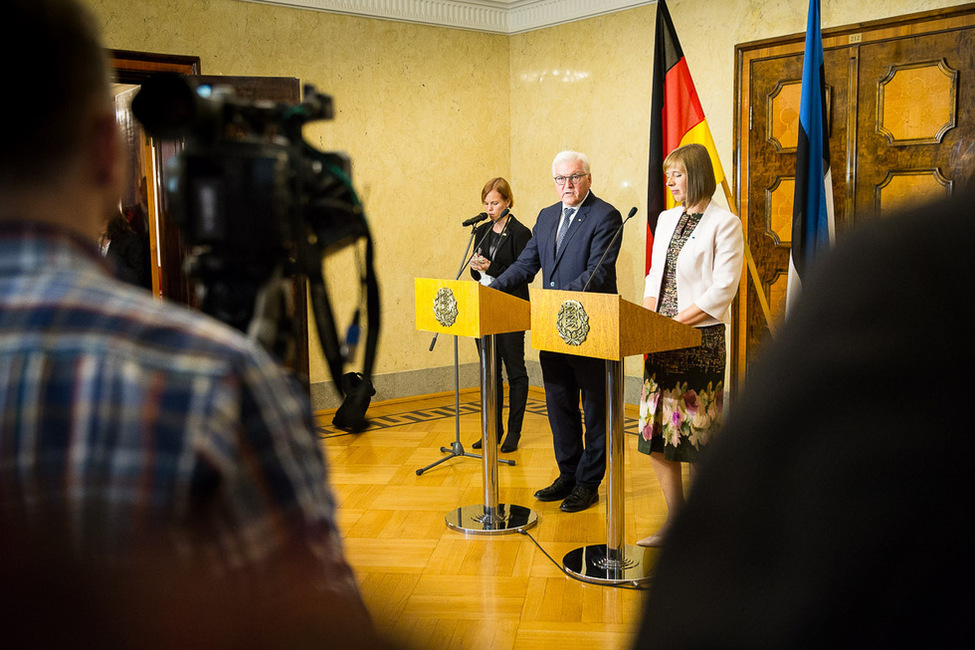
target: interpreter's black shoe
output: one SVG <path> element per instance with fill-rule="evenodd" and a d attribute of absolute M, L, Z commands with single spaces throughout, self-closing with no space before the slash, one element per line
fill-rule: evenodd
<path fill-rule="evenodd" d="M 510 433 L 505 438 L 501 446 L 500 451 L 504 453 L 509 453 L 517 450 L 521 434 L 514 434 Z"/>
<path fill-rule="evenodd" d="M 476 449 L 477 450 L 482 449 L 482 439 L 479 439 L 476 441 L 471 445 L 472 449 Z M 499 438 L 500 440 L 500 436 L 499 434 Z"/>
<path fill-rule="evenodd" d="M 598 500 L 598 489 L 592 488 L 581 485 L 577 485 L 563 501 L 560 507 L 561 511 L 569 513 L 582 511 L 588 508 Z"/>
<path fill-rule="evenodd" d="M 537 500 L 545 502 L 555 501 L 564 499 L 572 492 L 575 485 L 574 479 L 561 476 L 550 485 L 535 492 L 534 496 Z"/>

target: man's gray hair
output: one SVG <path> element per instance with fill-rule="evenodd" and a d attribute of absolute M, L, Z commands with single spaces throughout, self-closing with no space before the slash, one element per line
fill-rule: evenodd
<path fill-rule="evenodd" d="M 552 165 L 552 173 L 554 177 L 556 175 L 555 168 L 560 162 L 581 162 L 584 173 L 589 174 L 590 172 L 590 165 L 586 154 L 574 151 L 562 151 L 555 156 Z"/>

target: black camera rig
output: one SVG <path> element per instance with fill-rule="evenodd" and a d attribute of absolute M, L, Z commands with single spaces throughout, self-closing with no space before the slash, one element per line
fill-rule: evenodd
<path fill-rule="evenodd" d="M 307 84 L 302 103 L 288 104 L 243 100 L 218 87 L 195 85 L 190 77 L 162 73 L 146 80 L 133 102 L 132 110 L 150 136 L 184 143 L 166 177 L 168 203 L 188 251 L 185 273 L 196 282 L 201 310 L 242 331 L 283 358 L 294 339 L 282 325 L 286 318 L 287 280 L 308 281 L 313 314 L 331 376 L 340 394 L 345 364 L 353 360 L 359 337 L 360 312 L 365 312 L 366 324 L 363 375 L 371 378 L 380 327 L 379 290 L 373 267 L 373 244 L 362 206 L 352 184 L 349 160 L 341 154 L 321 151 L 308 144 L 301 131 L 306 123 L 333 118 L 331 98 Z M 322 270 L 325 255 L 364 241 L 364 254 L 359 256 L 360 298 L 344 341 L 340 342 Z"/>

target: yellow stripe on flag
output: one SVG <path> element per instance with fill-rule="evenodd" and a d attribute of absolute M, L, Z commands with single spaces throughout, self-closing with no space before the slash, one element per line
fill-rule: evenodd
<path fill-rule="evenodd" d="M 707 149 L 714 170 L 716 185 L 720 187 L 725 178 L 723 170 L 709 127 L 706 120 L 702 120 L 681 137 L 680 146 L 695 143 L 700 144 Z M 668 209 L 677 205 L 668 191 L 665 196 L 666 206 Z"/>
<path fill-rule="evenodd" d="M 725 179 L 725 176 L 716 149 L 711 133 L 706 120 L 703 120 L 688 131 L 681 139 L 681 146 L 693 143 L 701 144 L 707 149 L 714 169 L 716 186 L 720 186 Z"/>

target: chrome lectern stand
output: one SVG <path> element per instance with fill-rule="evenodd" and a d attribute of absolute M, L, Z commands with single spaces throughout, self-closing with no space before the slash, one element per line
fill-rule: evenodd
<path fill-rule="evenodd" d="M 530 322 L 528 302 L 470 281 L 419 279 L 415 279 L 416 310 L 416 328 L 420 330 L 480 338 L 481 421 L 484 483 L 484 503 L 462 507 L 448 513 L 445 518 L 448 528 L 471 534 L 505 534 L 529 528 L 537 523 L 537 514 L 523 506 L 498 503 L 497 411 L 496 379 L 498 370 L 495 355 L 495 334 L 527 330 Z"/>
<path fill-rule="evenodd" d="M 605 378 L 607 402 L 607 463 L 606 476 L 607 504 L 606 510 L 607 543 L 576 548 L 563 557 L 563 566 L 566 571 L 588 582 L 610 584 L 643 582 L 651 577 L 656 550 L 624 543 L 624 459 L 625 441 L 623 429 L 623 359 L 627 356 L 699 345 L 702 337 L 698 331 L 624 300 L 619 295 L 532 289 L 531 294 L 531 317 L 532 345 L 535 349 L 604 359 L 606 366 Z"/>

